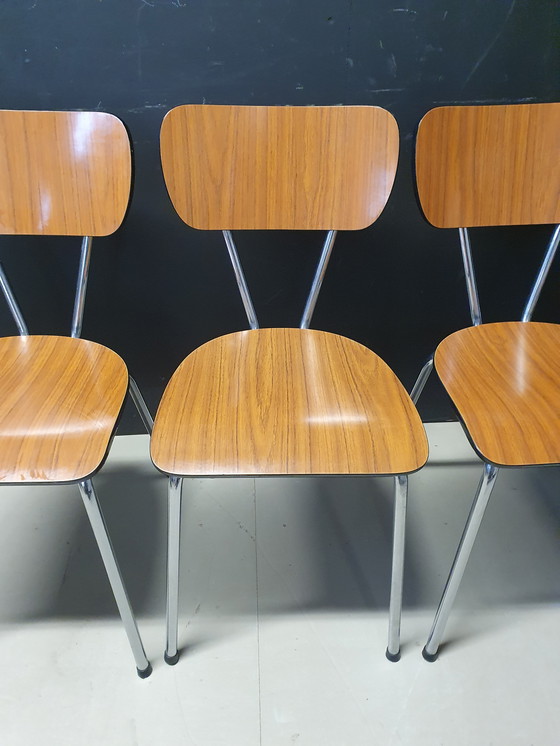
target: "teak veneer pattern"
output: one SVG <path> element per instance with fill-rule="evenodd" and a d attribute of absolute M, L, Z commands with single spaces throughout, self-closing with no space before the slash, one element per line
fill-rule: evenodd
<path fill-rule="evenodd" d="M 0 339 L 0 483 L 36 482 L 68 482 L 81 480 L 93 475 L 104 459 L 128 388 L 128 372 L 122 359 L 111 350 L 94 342 L 66 337 L 48 336 L 20 336 Z"/>
<path fill-rule="evenodd" d="M 501 466 L 560 464 L 560 325 L 535 322 L 500 322 L 471 327 L 452 334 L 439 345 L 435 357 L 437 372 L 456 406 L 476 450 L 488 462 Z"/>
<path fill-rule="evenodd" d="M 344 337 L 316 330 L 284 329 L 261 329 L 230 334 L 211 341 L 191 353 L 178 368 L 167 387 L 156 417 L 152 441 L 152 458 L 158 469 L 174 475 L 389 474 L 409 473 L 420 468 L 427 460 L 427 442 L 420 419 L 403 387 L 387 365 L 369 349 Z"/>
<path fill-rule="evenodd" d="M 392 114 L 380 108 L 368 106 L 344 107 L 289 107 L 184 105 L 171 110 L 165 117 L 161 132 L 161 157 L 167 187 L 176 211 L 188 225 L 201 229 L 339 229 L 364 229 L 375 221 L 385 205 L 393 184 L 398 154 L 398 129 Z"/>
<path fill-rule="evenodd" d="M 130 143 L 124 125 L 115 116 L 99 112 L 16 111 L 0 110 L 0 234 L 102 236 L 112 234 L 120 225 L 129 201 L 131 177 Z"/>
<path fill-rule="evenodd" d="M 416 150 L 416 170 L 419 198 L 425 215 L 429 222 L 442 228 L 560 223 L 560 170 L 558 164 L 560 149 L 560 103 L 507 105 L 439 107 L 428 112 L 419 125 Z"/>

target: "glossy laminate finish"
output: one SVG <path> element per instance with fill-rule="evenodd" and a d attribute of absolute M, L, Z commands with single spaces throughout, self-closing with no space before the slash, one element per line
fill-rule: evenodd
<path fill-rule="evenodd" d="M 437 372 L 456 406 L 476 450 L 486 461 L 501 466 L 560 464 L 560 325 L 532 322 L 506 322 L 487 324 L 462 330 L 447 337 L 438 347 L 435 358 Z"/>
<path fill-rule="evenodd" d="M 112 234 L 122 222 L 129 200 L 131 176 L 130 142 L 124 126 L 115 116 L 101 112 L 3 111 L 0 115 L 0 233 L 31 235 L 79 235 L 98 236 Z"/>
<path fill-rule="evenodd" d="M 104 460 L 128 386 L 128 374 L 125 364 L 117 354 L 99 344 L 85 340 L 50 336 L 0 338 L 0 483 L 78 481 L 92 475 Z"/>
<path fill-rule="evenodd" d="M 384 208 L 393 184 L 398 156 L 398 127 L 392 115 L 381 108 L 366 106 L 336 107 L 288 107 L 189 105 L 172 109 L 164 119 L 161 132 L 161 157 L 166 184 L 176 211 L 188 225 L 202 229 L 361 229 L 373 223 Z"/>
<path fill-rule="evenodd" d="M 165 392 L 156 416 L 151 447 L 152 460 L 160 470 L 173 475 L 374 474 L 402 474 L 418 470 L 427 460 L 427 441 L 419 416 L 398 379 L 381 359 L 362 345 L 340 336 L 315 330 L 285 329 L 260 329 L 230 334 L 209 342 L 190 354 L 176 371 Z"/>
<path fill-rule="evenodd" d="M 560 103 L 482 106 L 453 106 L 436 108 L 426 113 L 419 126 L 416 149 L 416 170 L 419 198 L 426 218 L 434 225 L 441 228 L 552 223 L 560 223 Z"/>

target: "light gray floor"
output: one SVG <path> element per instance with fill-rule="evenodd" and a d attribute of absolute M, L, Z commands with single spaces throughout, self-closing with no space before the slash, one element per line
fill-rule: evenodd
<path fill-rule="evenodd" d="M 154 672 L 146 681 L 139 680 L 76 487 L 2 488 L 0 507 L 0 663 L 0 746 L 110 746 L 187 745 L 408 746 L 556 746 L 560 741 L 560 471 L 556 468 L 501 472 L 448 627 L 445 648 L 436 664 L 427 664 L 420 655 L 479 477 L 480 467 L 456 424 L 428 425 L 431 448 L 430 465 L 411 479 L 401 663 L 391 664 L 385 658 L 392 520 L 392 479 L 292 479 L 194 480 L 185 487 L 179 665 L 171 669 L 163 663 L 166 480 L 150 466 L 147 436 L 117 437 L 109 461 L 95 481 Z"/>

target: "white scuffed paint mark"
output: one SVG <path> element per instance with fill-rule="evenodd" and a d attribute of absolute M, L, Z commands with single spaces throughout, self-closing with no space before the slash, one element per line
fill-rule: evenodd
<path fill-rule="evenodd" d="M 167 108 L 167 104 L 162 103 L 158 104 L 149 104 L 147 103 L 142 106 L 131 108 L 127 110 L 127 114 L 141 114 L 148 110 L 152 110 L 165 109 Z"/>
<path fill-rule="evenodd" d="M 484 61 L 502 34 L 515 6 L 516 0 L 512 0 L 510 6 L 503 22 L 499 30 L 490 43 L 481 55 L 466 78 L 461 89 L 462 91 Z"/>

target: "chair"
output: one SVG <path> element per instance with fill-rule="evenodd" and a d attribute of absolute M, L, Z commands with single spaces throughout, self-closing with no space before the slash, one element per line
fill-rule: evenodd
<path fill-rule="evenodd" d="M 416 159 L 418 193 L 424 214 L 430 223 L 441 228 L 459 228 L 470 308 L 473 326 L 451 334 L 436 348 L 435 368 L 455 406 L 471 444 L 484 463 L 483 473 L 423 655 L 428 662 L 436 659 L 449 614 L 500 468 L 560 464 L 560 354 L 560 325 L 532 322 L 531 317 L 560 239 L 560 226 L 556 227 L 520 321 L 482 324 L 482 321 L 467 227 L 560 223 L 560 171 L 557 164 L 560 147 L 560 104 L 532 104 L 528 105 L 456 106 L 437 108 L 427 113 L 420 123 L 417 140 Z"/>
<path fill-rule="evenodd" d="M 326 475 L 359 474 L 395 476 L 395 526 L 388 659 L 398 660 L 408 474 L 420 468 L 427 459 L 427 442 L 420 418 L 397 378 L 381 359 L 360 344 L 334 334 L 308 328 L 337 230 L 357 230 L 372 224 L 383 210 L 394 181 L 398 152 L 398 130 L 392 115 L 376 107 L 289 107 L 189 105 L 169 111 L 161 128 L 162 171 L 175 209 L 186 224 L 202 230 L 223 230 L 251 329 L 213 339 L 191 353 L 177 369 L 165 391 L 156 415 L 150 451 L 155 466 L 169 476 L 168 579 L 166 663 L 175 664 L 179 657 L 177 642 L 181 497 L 184 476 Z M 232 230 L 323 229 L 328 231 L 300 328 L 260 329 L 232 237 Z"/>
<path fill-rule="evenodd" d="M 30 336 L 4 271 L 0 268 L 0 283 L 21 336 L 0 338 L 0 484 L 42 483 L 77 483 L 96 538 L 135 659 L 139 676 L 145 679 L 151 672 L 91 479 L 105 460 L 129 384 L 127 367 L 116 353 L 97 343 L 80 339 L 92 237 L 110 234 L 120 226 L 128 204 L 131 184 L 131 163 L 129 139 L 122 123 L 112 115 L 96 112 L 0 111 L 0 233 L 14 235 L 83 235 L 71 336 Z"/>

